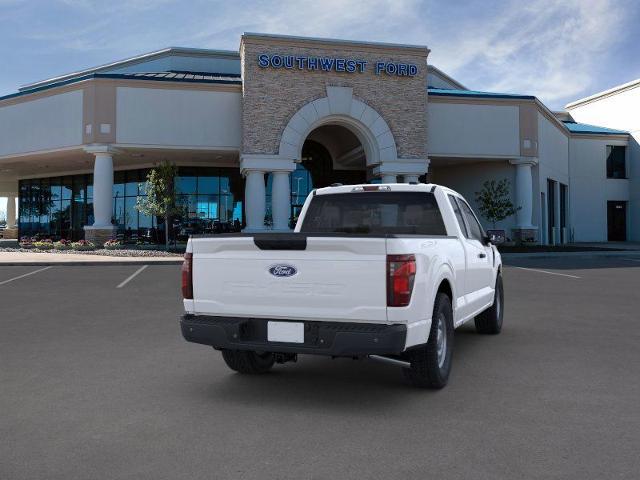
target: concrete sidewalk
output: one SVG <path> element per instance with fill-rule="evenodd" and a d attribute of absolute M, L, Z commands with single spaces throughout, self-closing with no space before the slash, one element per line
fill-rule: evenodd
<path fill-rule="evenodd" d="M 0 267 L 5 266 L 36 266 L 59 265 L 133 265 L 137 264 L 172 265 L 176 265 L 182 263 L 182 256 L 168 257 L 142 257 L 110 256 L 90 254 L 73 254 L 22 252 L 0 252 Z"/>
<path fill-rule="evenodd" d="M 627 258 L 640 259 L 640 251 L 636 250 L 599 251 L 592 251 L 559 252 L 536 252 L 514 253 L 505 252 L 500 254 L 504 260 L 515 259 L 539 259 L 550 258 L 573 257 L 599 257 L 597 258 L 608 257 Z"/>

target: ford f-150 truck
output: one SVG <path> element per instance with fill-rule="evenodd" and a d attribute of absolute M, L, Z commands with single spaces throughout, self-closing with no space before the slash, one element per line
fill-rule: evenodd
<path fill-rule="evenodd" d="M 401 366 L 407 379 L 416 386 L 434 388 L 446 386 L 451 368 L 455 328 L 474 318 L 479 333 L 498 334 L 503 321 L 502 259 L 465 199 L 453 190 L 433 184 L 371 184 L 327 187 L 312 191 L 306 200 L 293 233 L 246 233 L 222 235 L 194 235 L 188 242 L 182 270 L 182 288 L 186 313 L 180 320 L 184 339 L 219 349 L 229 368 L 242 373 L 263 373 L 275 364 L 297 359 L 297 354 L 316 354 L 334 357 L 371 358 Z"/>

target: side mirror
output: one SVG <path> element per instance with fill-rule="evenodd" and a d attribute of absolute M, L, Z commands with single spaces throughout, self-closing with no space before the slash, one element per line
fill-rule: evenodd
<path fill-rule="evenodd" d="M 483 238 L 485 245 L 491 243 L 497 246 L 505 242 L 505 230 L 488 230 L 484 238 Z"/>

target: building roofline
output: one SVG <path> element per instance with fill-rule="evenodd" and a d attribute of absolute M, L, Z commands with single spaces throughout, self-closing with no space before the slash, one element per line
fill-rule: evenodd
<path fill-rule="evenodd" d="M 580 122 L 570 121 L 563 121 L 563 122 L 571 132 L 572 134 L 581 135 L 585 134 L 596 135 L 615 135 L 622 136 L 629 135 L 629 131 L 608 128 Z M 578 126 L 579 130 L 572 130 L 571 125 L 575 125 Z"/>
<path fill-rule="evenodd" d="M 579 138 L 586 135 L 595 136 L 610 137 L 615 136 L 628 139 L 629 133 L 624 131 L 608 129 L 606 127 L 592 126 L 594 130 L 573 131 L 567 126 L 566 122 L 561 120 L 535 96 L 528 95 L 510 94 L 486 92 L 456 90 L 428 88 L 428 96 L 477 99 L 490 100 L 523 100 L 529 102 L 534 102 L 538 110 L 550 121 L 554 124 L 566 135 L 570 138 L 573 137 Z M 579 122 L 568 122 L 577 124 Z"/>
<path fill-rule="evenodd" d="M 228 75 L 231 79 L 206 79 L 170 78 L 142 76 L 139 74 L 125 74 L 103 73 L 92 73 L 84 75 L 70 78 L 52 83 L 45 84 L 41 86 L 11 94 L 0 97 L 0 101 L 21 97 L 52 89 L 93 79 L 113 79 L 134 80 L 164 82 L 211 84 L 241 85 L 243 81 L 236 75 Z"/>
<path fill-rule="evenodd" d="M 599 99 L 617 94 L 631 89 L 640 86 L 640 79 L 637 79 L 611 88 L 577 100 L 566 104 L 565 109 L 569 110 L 577 107 L 584 104 L 599 100 Z"/>
<path fill-rule="evenodd" d="M 451 96 L 467 98 L 483 98 L 518 99 L 535 100 L 536 96 L 518 94 L 500 93 L 466 90 L 445 89 L 430 87 L 432 88 L 428 88 L 428 94 L 436 96 Z"/>
<path fill-rule="evenodd" d="M 302 43 L 317 44 L 328 44 L 343 45 L 358 46 L 382 49 L 404 49 L 417 51 L 426 56 L 431 51 L 428 47 L 424 45 L 378 42 L 366 41 L 348 40 L 331 38 L 315 37 L 309 37 L 251 32 L 244 32 L 241 38 L 241 43 L 246 39 L 264 39 L 284 42 L 289 41 L 294 41 Z"/>
<path fill-rule="evenodd" d="M 463 90 L 470 90 L 462 84 L 440 69 L 429 63 L 428 67 L 428 71 L 432 71 L 438 75 L 439 75 L 449 82 L 453 84 Z"/>
<path fill-rule="evenodd" d="M 20 86 L 17 91 L 21 92 L 41 87 L 48 84 L 56 83 L 78 77 L 94 73 L 99 73 L 105 70 L 129 65 L 133 65 L 156 58 L 160 58 L 175 53 L 194 56 L 205 56 L 235 58 L 239 58 L 239 53 L 235 51 L 179 47 L 169 47 L 162 49 L 146 53 L 120 60 L 62 75 Z"/>

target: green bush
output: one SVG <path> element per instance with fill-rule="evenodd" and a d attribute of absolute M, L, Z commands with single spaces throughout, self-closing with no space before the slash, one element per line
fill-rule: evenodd
<path fill-rule="evenodd" d="M 95 244 L 86 240 L 80 240 L 76 242 L 72 242 L 71 246 L 74 250 L 85 251 L 91 251 L 96 249 L 96 248 Z"/>
<path fill-rule="evenodd" d="M 45 250 L 49 250 L 54 248 L 54 243 L 50 240 L 41 240 L 33 242 L 33 247 L 38 249 Z"/>
<path fill-rule="evenodd" d="M 53 248 L 56 250 L 70 250 L 72 247 L 72 242 L 69 240 L 65 240 L 63 239 L 61 240 L 53 243 Z"/>

